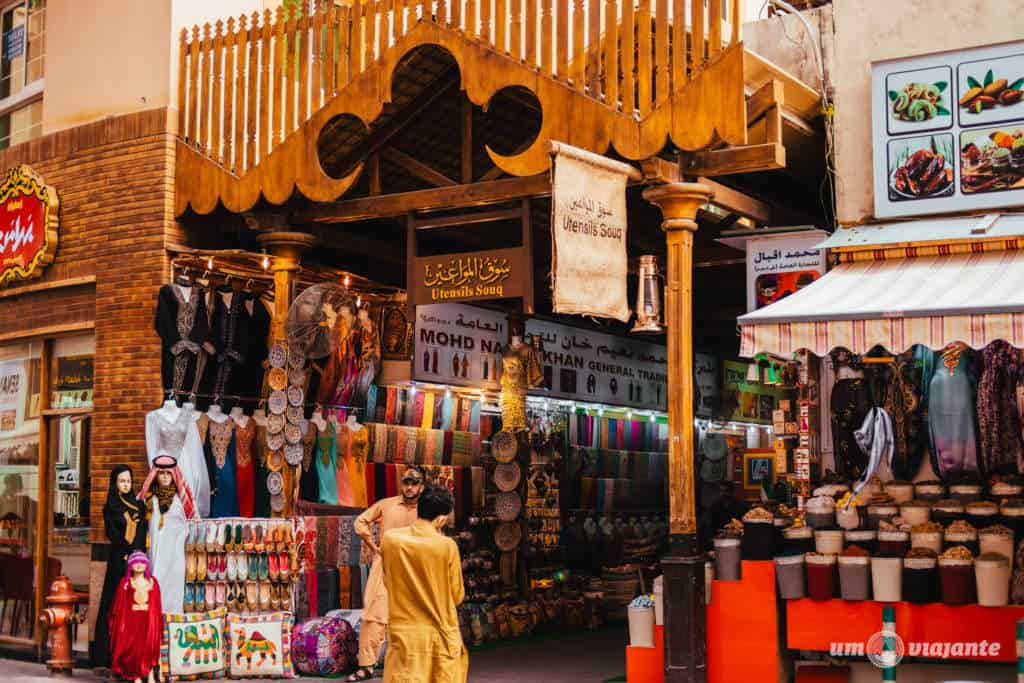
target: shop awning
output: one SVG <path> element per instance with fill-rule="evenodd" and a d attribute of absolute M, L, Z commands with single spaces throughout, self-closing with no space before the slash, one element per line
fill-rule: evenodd
<path fill-rule="evenodd" d="M 814 283 L 773 304 L 738 318 L 741 329 L 741 356 L 748 357 L 764 352 L 786 356 L 802 348 L 821 356 L 839 346 L 861 354 L 879 345 L 893 352 L 901 352 L 918 343 L 937 350 L 957 340 L 978 349 L 999 338 L 1024 348 L 1024 251 L 1016 250 L 921 256 L 913 258 L 844 262 Z"/>

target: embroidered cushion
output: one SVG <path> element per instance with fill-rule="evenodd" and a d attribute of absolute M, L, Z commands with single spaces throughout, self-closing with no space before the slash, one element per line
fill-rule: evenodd
<path fill-rule="evenodd" d="M 226 608 L 220 608 L 207 612 L 184 614 L 164 614 L 165 624 L 161 648 L 161 671 L 163 680 L 180 681 L 223 677 L 225 667 L 225 639 L 224 635 Z"/>
<path fill-rule="evenodd" d="M 226 634 L 229 645 L 228 675 L 232 678 L 255 678 L 259 677 L 290 678 L 294 677 L 291 655 L 291 634 L 293 615 L 288 612 L 278 612 L 270 614 L 253 616 L 230 614 L 227 619 Z"/>
<path fill-rule="evenodd" d="M 347 673 L 357 668 L 358 642 L 355 630 L 346 620 L 340 617 L 325 616 L 311 619 L 296 626 L 293 635 L 293 657 L 295 666 L 300 673 L 323 676 Z"/>

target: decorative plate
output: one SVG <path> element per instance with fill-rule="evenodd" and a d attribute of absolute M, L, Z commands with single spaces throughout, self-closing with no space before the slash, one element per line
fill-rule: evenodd
<path fill-rule="evenodd" d="M 288 398 L 284 391 L 273 391 L 268 400 L 268 406 L 272 414 L 284 414 L 288 404 Z"/>
<path fill-rule="evenodd" d="M 280 494 L 283 489 L 283 477 L 281 473 L 276 471 L 268 472 L 267 479 L 267 488 L 270 494 L 273 495 Z"/>
<path fill-rule="evenodd" d="M 495 543 L 499 549 L 506 552 L 510 552 L 516 550 L 520 544 L 522 537 L 522 529 L 520 524 L 512 522 L 502 522 L 496 528 L 494 534 Z"/>
<path fill-rule="evenodd" d="M 302 433 L 298 424 L 290 423 L 285 426 L 284 432 L 285 438 L 288 444 L 293 445 L 297 444 L 301 441 Z"/>
<path fill-rule="evenodd" d="M 521 480 L 521 468 L 516 462 L 498 464 L 495 468 L 493 475 L 493 480 L 500 491 L 505 492 L 514 491 L 518 486 Z"/>
<path fill-rule="evenodd" d="M 270 500 L 271 508 L 275 513 L 280 513 L 284 510 L 285 506 L 285 497 L 281 494 L 277 494 L 275 495 L 271 495 Z"/>
<path fill-rule="evenodd" d="M 267 460 L 267 468 L 272 472 L 279 472 L 283 469 L 284 463 L 283 449 L 274 449 L 268 453 Z"/>
<path fill-rule="evenodd" d="M 268 434 L 267 441 L 268 448 L 271 450 L 276 451 L 280 450 L 285 444 L 285 435 L 281 432 L 270 434 Z"/>
<path fill-rule="evenodd" d="M 512 521 L 518 518 L 522 508 L 522 502 L 520 496 L 514 492 L 503 492 L 496 495 L 495 503 L 495 511 L 496 515 L 500 521 Z"/>
<path fill-rule="evenodd" d="M 289 465 L 296 466 L 302 463 L 304 455 L 304 450 L 301 444 L 293 444 L 285 446 L 284 455 L 285 460 Z"/>
<path fill-rule="evenodd" d="M 272 368 L 283 368 L 286 364 L 288 355 L 283 344 L 273 344 L 268 351 L 268 362 Z"/>
<path fill-rule="evenodd" d="M 276 367 L 271 369 L 268 375 L 268 384 L 273 391 L 280 391 L 285 389 L 288 384 L 288 373 L 282 368 Z"/>
<path fill-rule="evenodd" d="M 289 404 L 294 407 L 301 407 L 304 399 L 304 392 L 301 387 L 293 385 L 287 388 L 287 399 Z"/>
<path fill-rule="evenodd" d="M 305 366 L 306 360 L 304 352 L 297 345 L 293 345 L 288 354 L 288 367 L 301 369 Z"/>
<path fill-rule="evenodd" d="M 305 420 L 304 411 L 303 406 L 289 406 L 286 411 L 287 421 L 292 424 L 299 425 Z"/>
<path fill-rule="evenodd" d="M 306 382 L 306 370 L 300 367 L 298 368 L 290 368 L 288 371 L 288 380 L 291 385 L 300 386 L 304 386 Z"/>
<path fill-rule="evenodd" d="M 283 415 L 277 414 L 268 415 L 267 422 L 268 434 L 277 434 L 283 431 L 285 424 L 285 419 Z"/>
<path fill-rule="evenodd" d="M 492 456 L 500 463 L 508 463 L 515 459 L 518 449 L 518 445 L 516 437 L 514 433 L 510 431 L 502 430 L 493 435 L 491 445 Z"/>

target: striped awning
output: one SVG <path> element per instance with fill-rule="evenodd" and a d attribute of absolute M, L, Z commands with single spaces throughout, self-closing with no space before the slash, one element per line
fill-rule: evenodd
<path fill-rule="evenodd" d="M 822 356 L 838 346 L 862 354 L 879 345 L 892 352 L 901 352 L 918 343 L 937 350 L 953 342 L 962 342 L 979 349 L 1000 338 L 1018 347 L 1024 347 L 1024 249 L 987 252 L 938 254 L 911 258 L 844 262 L 812 284 L 776 303 L 738 318 L 741 329 L 741 356 L 750 357 L 763 352 L 786 356 L 798 350 L 807 350 Z"/>

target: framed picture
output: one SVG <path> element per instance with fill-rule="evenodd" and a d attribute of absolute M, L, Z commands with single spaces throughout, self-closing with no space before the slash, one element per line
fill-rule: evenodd
<path fill-rule="evenodd" d="M 743 456 L 743 487 L 745 491 L 759 491 L 766 478 L 770 484 L 774 484 L 776 479 L 775 460 L 775 453 L 773 449 L 747 449 Z"/>
<path fill-rule="evenodd" d="M 411 353 L 411 327 L 407 319 L 406 304 L 402 302 L 386 302 L 380 308 L 380 321 L 379 326 L 382 349 L 382 359 L 387 360 L 409 360 Z"/>

